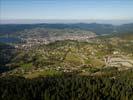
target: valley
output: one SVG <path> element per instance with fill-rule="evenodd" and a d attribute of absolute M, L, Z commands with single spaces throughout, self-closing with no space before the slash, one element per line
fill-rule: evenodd
<path fill-rule="evenodd" d="M 94 69 L 94 73 L 101 72 L 101 70 L 112 68 L 116 68 L 119 71 L 131 69 L 133 68 L 133 37 L 132 33 L 124 33 L 117 35 L 119 34 L 103 35 L 99 35 L 96 33 L 91 31 L 80 29 L 70 28 L 66 29 L 62 28 L 63 29 L 47 28 L 40 28 L 36 27 L 38 28 L 28 29 L 24 29 L 23 31 L 17 32 L 14 34 L 1 35 L 1 37 L 11 38 L 9 37 L 19 38 L 19 42 L 11 42 L 8 44 L 12 46 L 12 48 L 6 48 L 8 49 L 3 48 L 2 53 L 6 50 L 10 51 L 13 50 L 8 56 L 10 57 L 8 62 L 2 65 L 12 70 L 2 73 L 2 76 L 9 75 L 31 76 L 33 75 L 34 76 L 34 73 L 39 73 L 35 75 L 35 77 L 36 77 L 40 75 L 46 71 L 52 71 L 51 70 L 57 73 L 70 73 L 75 72 L 79 74 L 84 73 L 88 74 L 93 73 Z M 7 56 L 2 55 L 5 59 L 1 58 L 2 60 L 7 59 Z"/>

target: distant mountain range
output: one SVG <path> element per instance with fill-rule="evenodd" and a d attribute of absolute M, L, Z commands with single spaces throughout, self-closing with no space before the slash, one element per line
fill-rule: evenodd
<path fill-rule="evenodd" d="M 67 24 L 49 24 L 43 23 L 45 24 L 1 24 L 0 27 L 0 34 L 9 34 L 14 33 L 25 30 L 26 29 L 41 28 L 45 28 L 60 29 L 79 29 L 86 30 L 94 32 L 99 35 L 104 34 L 119 33 L 126 33 L 133 32 L 133 23 L 125 24 L 121 25 L 117 25 L 116 27 L 116 25 L 106 24 L 90 23 L 90 24 L 83 23 Z"/>

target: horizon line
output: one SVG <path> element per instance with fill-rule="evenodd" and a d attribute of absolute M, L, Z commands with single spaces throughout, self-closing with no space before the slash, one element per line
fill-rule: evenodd
<path fill-rule="evenodd" d="M 117 25 L 125 24 L 129 23 L 133 23 L 133 19 L 0 19 L 0 24 L 42 24 L 40 23 L 44 24 L 42 23 L 53 24 L 66 24 L 81 23 L 88 23 L 86 24 L 93 23 L 108 24 Z"/>

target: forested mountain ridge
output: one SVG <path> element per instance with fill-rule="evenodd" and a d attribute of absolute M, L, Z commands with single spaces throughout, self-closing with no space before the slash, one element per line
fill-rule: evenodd
<path fill-rule="evenodd" d="M 97 34 L 110 34 L 116 32 L 116 33 L 125 32 L 133 32 L 133 26 L 132 22 L 131 24 L 125 24 L 117 26 L 109 24 L 102 24 L 92 23 L 88 24 L 84 23 L 78 23 L 76 24 L 1 24 L 0 27 L 0 34 L 5 34 L 14 33 L 25 30 L 26 29 L 41 28 L 49 28 L 60 29 L 64 29 L 69 28 L 67 29 L 72 29 L 79 28 L 77 29 L 87 30 L 91 31 Z"/>

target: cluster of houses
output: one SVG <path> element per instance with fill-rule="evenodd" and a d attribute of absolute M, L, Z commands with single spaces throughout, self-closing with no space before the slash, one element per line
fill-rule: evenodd
<path fill-rule="evenodd" d="M 58 36 L 44 37 L 31 37 L 23 39 L 22 40 L 23 42 L 19 44 L 16 45 L 15 48 L 23 48 L 27 49 L 35 45 L 49 44 L 49 43 L 57 41 L 70 40 L 86 41 L 90 41 L 88 40 L 91 39 L 97 36 L 95 35 L 89 35 L 91 34 L 87 35 L 78 35 L 74 34 L 76 35 L 68 35 Z"/>

